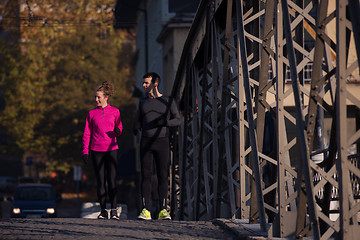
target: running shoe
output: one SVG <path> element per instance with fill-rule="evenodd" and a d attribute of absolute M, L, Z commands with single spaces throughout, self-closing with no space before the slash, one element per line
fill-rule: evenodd
<path fill-rule="evenodd" d="M 147 220 L 151 220 L 151 215 L 150 211 L 149 211 L 145 208 L 144 208 L 138 217 L 138 219 Z"/>
<path fill-rule="evenodd" d="M 158 219 L 161 220 L 171 220 L 171 216 L 169 214 L 166 209 L 164 209 L 160 211 L 159 214 Z"/>
<path fill-rule="evenodd" d="M 117 214 L 117 210 L 115 209 L 111 209 L 110 214 L 110 219 L 119 220 L 119 216 Z"/>
<path fill-rule="evenodd" d="M 102 209 L 99 215 L 98 214 L 98 219 L 108 219 L 108 213 L 106 209 Z"/>

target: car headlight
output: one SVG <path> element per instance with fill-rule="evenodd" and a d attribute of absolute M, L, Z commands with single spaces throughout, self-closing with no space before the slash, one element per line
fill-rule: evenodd
<path fill-rule="evenodd" d="M 13 208 L 13 213 L 16 214 L 20 214 L 21 211 L 20 208 Z"/>
<path fill-rule="evenodd" d="M 54 214 L 55 213 L 55 209 L 53 208 L 47 208 L 46 212 L 49 214 Z"/>

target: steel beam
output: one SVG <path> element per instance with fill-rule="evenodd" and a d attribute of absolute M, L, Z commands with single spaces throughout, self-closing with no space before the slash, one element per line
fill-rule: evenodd
<path fill-rule="evenodd" d="M 334 237 L 352 239 L 360 233 L 357 217 L 360 206 L 356 197 L 360 179 L 359 155 L 348 155 L 348 147 L 360 141 L 360 131 L 347 132 L 347 118 L 350 109 L 360 110 L 360 97 L 350 94 L 348 80 L 359 72 L 358 59 L 349 59 L 350 39 L 354 39 L 355 47 L 359 49 L 359 34 L 351 28 L 358 26 L 358 17 L 353 16 L 356 9 L 347 13 L 348 2 L 338 0 L 335 11 L 330 9 L 328 0 L 316 1 L 259 1 L 259 9 L 241 5 L 236 10 L 232 0 L 217 1 L 201 1 L 192 29 L 186 42 L 174 85 L 173 94 L 183 108 L 184 121 L 174 141 L 180 146 L 174 148 L 174 175 L 172 184 L 179 184 L 172 191 L 176 218 L 198 220 L 220 217 L 249 219 L 254 223 L 258 215 L 263 228 L 265 217 L 272 224 L 267 235 L 275 237 L 294 237 L 298 239 L 310 235 L 317 239 L 327 239 Z M 328 148 L 317 150 L 314 144 L 318 108 L 322 108 L 331 126 L 331 131 Z M 264 119 L 267 113 L 272 113 L 276 124 L 274 142 L 275 147 L 271 153 L 265 152 L 263 142 L 267 126 Z M 339 195 L 339 218 L 334 218 L 334 210 L 330 207 Z M 312 63 L 311 80 L 305 81 L 305 66 Z M 336 19 L 336 39 L 327 32 Z M 323 154 L 324 160 L 317 162 L 312 160 L 316 154 Z M 261 25 L 260 31 L 252 31 L 250 25 Z M 305 35 L 313 41 L 313 45 L 305 45 Z M 251 181 L 256 178 L 256 192 L 251 189 Z M 359 3 L 349 0 L 351 6 L 358 9 Z M 260 59 L 252 50 L 260 47 Z M 276 167 L 276 174 L 269 180 L 269 175 Z M 257 199 L 255 206 L 251 205 L 251 199 Z M 276 192 L 275 197 L 270 196 Z"/>

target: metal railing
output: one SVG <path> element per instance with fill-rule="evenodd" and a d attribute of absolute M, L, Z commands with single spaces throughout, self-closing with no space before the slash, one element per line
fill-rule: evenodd
<path fill-rule="evenodd" d="M 171 197 L 172 213 L 175 218 L 196 220 L 211 219 L 219 217 L 248 219 L 249 223 L 258 223 L 268 232 L 268 236 L 301 238 L 309 235 L 316 239 L 327 239 L 334 237 L 353 239 L 360 234 L 357 215 L 360 204 L 357 200 L 360 172 L 358 165 L 358 156 L 353 158 L 348 151 L 348 147 L 359 142 L 360 136 L 359 125 L 350 130 L 348 119 L 350 108 L 359 114 L 360 104 L 360 94 L 353 94 L 346 80 L 359 74 L 359 58 L 349 59 L 349 52 L 360 48 L 359 17 L 360 7 L 356 1 L 275 1 L 210 0 L 201 2 L 186 41 L 176 76 L 172 94 L 178 102 L 184 118 L 183 124 L 173 136 L 172 193 Z M 323 109 L 330 123 L 329 146 L 324 160 L 318 164 L 311 160 L 311 153 L 315 150 L 314 143 L 319 108 Z M 332 202 L 338 200 L 338 216 L 335 220 Z M 311 36 L 313 43 L 306 46 L 304 36 Z M 290 78 L 291 87 L 285 84 Z M 350 39 L 354 39 L 354 44 L 350 43 Z"/>

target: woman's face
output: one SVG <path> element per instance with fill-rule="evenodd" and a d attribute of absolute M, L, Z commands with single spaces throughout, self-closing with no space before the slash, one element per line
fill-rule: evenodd
<path fill-rule="evenodd" d="M 95 95 L 95 100 L 96 102 L 98 107 L 100 106 L 104 108 L 105 107 L 106 107 L 108 103 L 107 104 L 108 100 L 108 96 L 104 96 L 104 93 L 101 91 L 97 91 Z"/>

